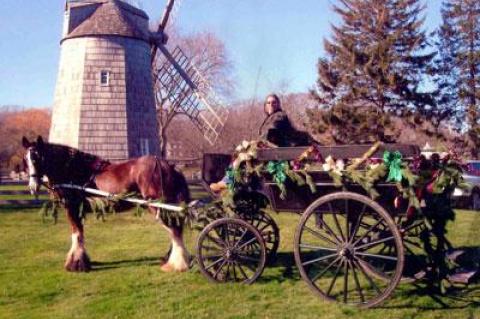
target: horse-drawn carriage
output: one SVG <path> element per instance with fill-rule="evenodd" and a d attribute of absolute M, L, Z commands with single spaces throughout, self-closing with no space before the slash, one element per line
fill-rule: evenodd
<path fill-rule="evenodd" d="M 70 271 L 88 271 L 91 267 L 84 245 L 84 227 L 80 213 L 81 204 L 87 193 L 106 196 L 111 199 L 125 191 L 136 190 L 143 199 L 124 199 L 148 206 L 158 216 L 160 207 L 180 216 L 200 219 L 204 224 L 197 240 L 196 255 L 200 271 L 211 281 L 254 283 L 262 273 L 267 263 L 273 260 L 279 245 L 279 228 L 267 210 L 301 213 L 301 217 L 294 236 L 294 251 L 295 261 L 302 278 L 313 291 L 325 299 L 366 307 L 376 306 L 387 298 L 401 280 L 409 281 L 433 274 L 440 280 L 446 277 L 444 261 L 446 248 L 450 248 L 444 236 L 446 223 L 453 213 L 449 207 L 449 193 L 458 182 L 459 171 L 444 163 L 441 170 L 439 163 L 411 162 L 419 153 L 419 149 L 414 146 L 396 144 L 367 146 L 352 145 L 331 147 L 261 148 L 248 150 L 232 163 L 230 154 L 205 154 L 202 175 L 205 185 L 218 180 L 227 172 L 231 179 L 228 195 L 203 207 L 193 206 L 188 208 L 172 205 L 190 199 L 184 177 L 165 162 L 151 156 L 144 157 L 117 164 L 108 163 L 95 156 L 64 146 L 46 143 L 39 137 L 35 143 L 23 138 L 32 194 L 39 190 L 41 176 L 48 176 L 50 190 L 62 199 L 72 231 L 72 244 L 64 267 Z M 189 268 L 182 236 L 183 224 L 166 225 L 172 241 L 172 253 L 162 269 L 166 271 L 183 271 Z M 164 198 L 165 203 L 152 203 L 151 199 Z M 418 179 L 411 174 L 410 167 L 418 170 Z M 308 160 L 313 155 L 313 166 Z M 333 158 L 340 161 L 332 164 Z M 241 172 L 249 174 L 237 176 Z"/>
<path fill-rule="evenodd" d="M 270 173 L 253 188 L 239 188 L 233 191 L 233 215 L 212 221 L 201 232 L 197 240 L 196 256 L 200 270 L 210 281 L 221 282 L 238 281 L 251 284 L 260 276 L 266 264 L 273 259 L 279 245 L 279 230 L 274 220 L 266 211 L 266 207 L 278 212 L 293 212 L 301 214 L 300 222 L 296 227 L 294 242 L 295 261 L 302 278 L 314 292 L 324 299 L 367 307 L 379 304 L 389 296 L 401 280 L 408 281 L 423 277 L 427 269 L 428 260 L 419 237 L 425 234 L 426 228 L 423 219 L 407 216 L 408 201 L 398 202 L 399 191 L 396 183 L 384 181 L 374 184 L 379 196 L 374 201 L 358 183 L 345 183 L 339 188 L 326 170 L 311 170 L 307 171 L 317 189 L 313 193 L 307 184 L 299 186 L 292 182 L 287 183 L 287 191 L 284 195 Z M 231 162 L 231 156 L 223 154 L 205 154 L 202 175 L 205 185 L 220 180 Z M 256 156 L 258 162 L 294 161 L 306 151 L 305 147 L 275 148 L 258 149 Z M 372 146 L 349 145 L 333 147 L 316 147 L 322 158 L 331 156 L 337 159 L 350 159 L 361 158 Z M 369 157 L 382 158 L 384 151 L 400 151 L 407 160 L 421 155 L 417 146 L 393 144 L 379 147 Z"/>

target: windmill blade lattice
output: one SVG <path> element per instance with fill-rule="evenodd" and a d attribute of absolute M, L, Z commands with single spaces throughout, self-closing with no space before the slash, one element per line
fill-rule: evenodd
<path fill-rule="evenodd" d="M 171 53 L 163 46 L 158 46 L 159 49 L 166 59 L 155 74 L 155 82 L 157 99 L 157 103 L 169 103 L 169 108 L 187 115 L 201 132 L 206 140 L 212 145 L 215 143 L 228 117 L 228 110 L 211 87 L 209 82 L 203 77 L 190 60 L 178 46 Z"/>

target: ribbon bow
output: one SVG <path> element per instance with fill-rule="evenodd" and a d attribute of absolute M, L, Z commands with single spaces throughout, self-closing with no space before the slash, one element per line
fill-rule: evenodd
<path fill-rule="evenodd" d="M 288 164 L 286 161 L 269 161 L 266 168 L 267 172 L 271 174 L 276 184 L 284 184 L 287 178 L 286 172 Z"/>
<path fill-rule="evenodd" d="M 233 191 L 235 187 L 235 172 L 233 168 L 228 168 L 226 171 L 226 183 L 229 190 Z"/>
<path fill-rule="evenodd" d="M 384 164 L 387 166 L 389 173 L 388 172 L 387 182 L 391 181 L 400 182 L 401 182 L 402 178 L 402 170 L 401 166 L 402 162 L 402 154 L 398 151 L 393 152 L 385 151 L 383 155 Z"/>

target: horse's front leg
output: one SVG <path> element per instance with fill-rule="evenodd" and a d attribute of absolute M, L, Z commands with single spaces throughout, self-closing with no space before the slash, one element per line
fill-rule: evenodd
<path fill-rule="evenodd" d="M 171 249 L 167 262 L 162 265 L 161 268 L 162 271 L 169 272 L 175 271 L 180 272 L 187 271 L 189 268 L 189 255 L 184 243 L 183 238 L 183 225 L 170 227 L 165 225 L 162 226 L 167 230 L 170 236 L 171 242 L 170 250 Z"/>
<path fill-rule="evenodd" d="M 72 242 L 71 247 L 67 255 L 65 265 L 65 270 L 73 272 L 88 272 L 91 268 L 91 264 L 84 245 L 85 242 L 84 237 L 84 228 L 81 219 L 79 215 L 79 203 L 67 203 L 65 207 L 67 217 L 70 223 L 72 232 L 71 237 Z"/>

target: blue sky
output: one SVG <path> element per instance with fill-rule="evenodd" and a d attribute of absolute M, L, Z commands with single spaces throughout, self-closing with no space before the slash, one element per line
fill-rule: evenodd
<path fill-rule="evenodd" d="M 237 85 L 235 98 L 239 99 L 265 95 L 269 92 L 285 87 L 292 92 L 302 92 L 313 86 L 316 78 L 316 61 L 323 54 L 322 39 L 330 35 L 330 24 L 338 21 L 331 9 L 334 0 L 181 0 L 178 12 L 175 19 L 182 32 L 188 33 L 196 31 L 207 30 L 215 32 L 224 42 L 233 63 Z M 52 106 L 60 48 L 59 44 L 62 27 L 64 1 L 56 0 L 0 0 L 0 105 L 20 105 L 36 107 Z M 139 0 L 140 5 L 150 17 L 151 22 L 159 19 L 167 0 Z M 440 0 L 430 0 L 425 14 L 427 19 L 425 28 L 432 30 L 440 21 Z"/>

